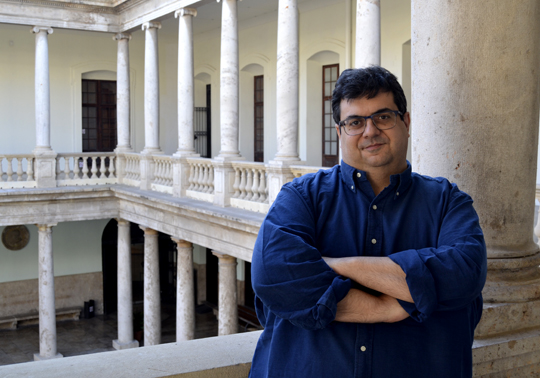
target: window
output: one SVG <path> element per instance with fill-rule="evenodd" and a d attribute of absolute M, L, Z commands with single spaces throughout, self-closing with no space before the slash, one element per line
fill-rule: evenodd
<path fill-rule="evenodd" d="M 116 105 L 116 81 L 92 80 L 82 80 L 82 132 L 83 152 L 108 152 L 112 151 L 116 148 L 117 142 Z"/>
<path fill-rule="evenodd" d="M 339 64 L 323 65 L 323 97 L 322 102 L 323 114 L 323 131 L 322 142 L 323 140 L 322 166 L 327 167 L 331 167 L 339 163 L 339 150 L 337 134 L 335 128 L 335 123 L 333 119 L 332 108 L 331 104 L 332 100 L 332 93 L 335 87 L 339 74 Z"/>
<path fill-rule="evenodd" d="M 264 75 L 254 76 L 254 162 L 264 162 Z"/>
<path fill-rule="evenodd" d="M 207 84 L 206 87 L 206 107 L 195 107 L 194 133 L 195 141 L 195 151 L 200 154 L 201 157 L 207 158 L 211 158 L 211 106 L 210 108 L 211 100 L 211 85 Z"/>

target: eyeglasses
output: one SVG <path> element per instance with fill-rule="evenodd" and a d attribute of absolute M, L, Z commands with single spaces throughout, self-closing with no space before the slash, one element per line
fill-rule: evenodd
<path fill-rule="evenodd" d="M 352 136 L 362 134 L 365 130 L 367 124 L 367 120 L 371 119 L 375 127 L 380 130 L 387 130 L 392 128 L 396 126 L 397 120 L 397 115 L 401 116 L 403 115 L 400 111 L 394 110 L 390 110 L 382 112 L 373 114 L 370 116 L 359 116 L 351 117 L 339 122 L 339 126 L 344 128 L 347 135 Z"/>

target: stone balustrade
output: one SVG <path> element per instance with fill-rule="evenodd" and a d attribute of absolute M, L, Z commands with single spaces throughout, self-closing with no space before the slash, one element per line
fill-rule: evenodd
<path fill-rule="evenodd" d="M 36 186 L 34 175 L 34 156 L 31 154 L 13 154 L 9 155 L 0 155 L 0 189 L 31 188 Z"/>
<path fill-rule="evenodd" d="M 116 155 L 115 153 L 98 152 L 100 153 L 68 153 L 58 154 L 56 158 L 56 176 L 57 186 L 88 185 L 93 185 L 116 184 L 117 180 L 115 165 Z"/>
<path fill-rule="evenodd" d="M 155 168 L 154 179 L 151 185 L 152 190 L 159 192 L 171 194 L 173 193 L 173 160 L 171 156 L 155 155 L 153 158 L 155 164 Z"/>
<path fill-rule="evenodd" d="M 299 165 L 295 165 L 297 166 L 292 166 L 290 167 L 293 174 L 295 178 L 301 177 L 302 176 L 308 173 L 315 173 L 322 169 L 330 169 L 326 167 L 307 166 Z"/>
<path fill-rule="evenodd" d="M 140 165 L 141 155 L 136 153 L 124 153 L 123 155 L 125 159 L 125 174 L 123 178 L 123 183 L 129 186 L 139 187 L 141 182 L 141 172 Z"/>
<path fill-rule="evenodd" d="M 214 167 L 210 159 L 200 158 L 188 158 L 187 160 L 190 167 L 189 177 L 188 181 L 190 185 L 186 193 L 188 197 L 209 202 L 213 202 L 214 188 Z"/>
<path fill-rule="evenodd" d="M 231 162 L 235 171 L 234 194 L 231 200 L 231 206 L 257 212 L 266 213 L 269 207 L 267 177 L 266 169 L 264 163 L 238 161 L 240 162 Z"/>

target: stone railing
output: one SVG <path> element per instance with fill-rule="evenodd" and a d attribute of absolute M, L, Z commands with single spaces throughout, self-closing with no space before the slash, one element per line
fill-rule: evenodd
<path fill-rule="evenodd" d="M 295 178 L 300 177 L 308 173 L 315 173 L 322 169 L 331 169 L 327 167 L 306 166 L 301 165 L 297 165 L 295 166 L 291 166 L 291 170 Z"/>
<path fill-rule="evenodd" d="M 267 212 L 269 208 L 268 197 L 267 175 L 264 163 L 238 161 L 231 163 L 235 171 L 235 179 L 233 187 L 234 193 L 231 199 L 231 206 L 234 207 L 263 213 Z"/>
<path fill-rule="evenodd" d="M 112 152 L 98 152 L 96 153 L 62 153 L 57 155 L 56 160 L 56 176 L 57 186 L 101 185 L 106 184 L 117 184 L 117 179 L 115 166 L 116 154 Z"/>
<path fill-rule="evenodd" d="M 152 157 L 155 164 L 154 180 L 151 185 L 152 190 L 164 193 L 173 194 L 173 160 L 171 156 L 156 155 Z"/>
<path fill-rule="evenodd" d="M 214 168 L 211 159 L 203 158 L 186 158 L 190 167 L 189 180 L 188 178 L 189 186 L 186 192 L 186 196 L 192 198 L 209 202 L 213 202 L 214 198 Z"/>
<path fill-rule="evenodd" d="M 141 182 L 141 172 L 140 165 L 141 155 L 136 153 L 124 153 L 125 163 L 125 173 L 123 179 L 123 183 L 127 185 L 132 186 L 139 187 Z"/>
<path fill-rule="evenodd" d="M 12 154 L 10 155 L 0 155 L 0 189 L 27 188 L 36 187 L 36 182 L 34 178 L 34 158 L 32 154 Z"/>

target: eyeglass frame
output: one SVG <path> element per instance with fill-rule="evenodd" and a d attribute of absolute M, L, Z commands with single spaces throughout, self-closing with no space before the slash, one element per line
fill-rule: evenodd
<path fill-rule="evenodd" d="M 384 129 L 379 128 L 376 124 L 375 119 L 374 121 L 373 117 L 383 113 L 394 113 L 395 115 L 399 115 L 402 120 L 403 120 L 403 114 L 401 111 L 397 110 L 383 110 L 385 111 L 381 111 L 371 114 L 373 115 L 367 116 L 358 116 L 350 117 L 354 119 L 362 118 L 364 119 L 366 123 L 364 127 L 364 130 L 360 133 L 351 135 L 347 133 L 346 129 L 345 128 L 345 133 L 350 136 L 362 135 L 365 131 L 365 129 L 367 126 L 367 120 L 371 118 L 373 125 L 380 131 L 393 129 L 397 124 L 397 118 L 396 116 L 396 121 L 394 125 L 391 127 Z M 344 127 L 347 125 L 343 124 L 341 124 L 347 120 L 347 119 L 343 120 L 338 123 L 339 128 Z"/>

